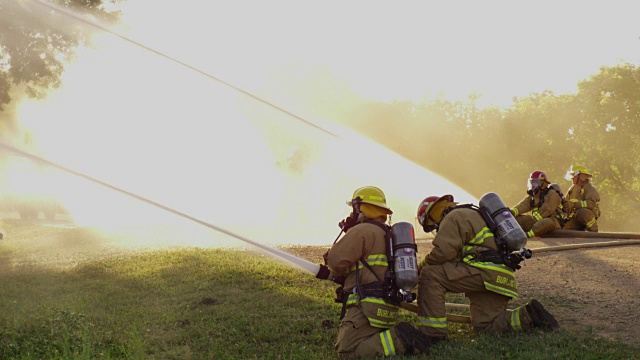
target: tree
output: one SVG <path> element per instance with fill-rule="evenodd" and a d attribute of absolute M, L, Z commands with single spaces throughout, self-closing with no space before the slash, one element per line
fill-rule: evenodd
<path fill-rule="evenodd" d="M 640 68 L 632 64 L 624 63 L 611 67 L 602 67 L 599 73 L 579 83 L 577 101 L 582 111 L 580 120 L 572 129 L 575 135 L 580 141 L 576 144 L 581 152 L 579 160 L 592 171 L 598 184 L 602 199 L 608 211 L 603 211 L 603 216 L 620 226 L 635 222 L 634 217 L 639 210 L 640 192 L 640 167 L 638 163 L 640 152 Z"/>
<path fill-rule="evenodd" d="M 18 89 L 24 92 L 27 96 L 41 98 L 51 89 L 58 88 L 61 84 L 60 77 L 64 70 L 64 63 L 71 57 L 78 46 L 85 44 L 90 40 L 90 30 L 77 21 L 73 21 L 68 14 L 62 11 L 53 11 L 51 7 L 55 4 L 61 9 L 80 11 L 84 14 L 102 21 L 115 22 L 119 16 L 119 11 L 108 11 L 105 6 L 118 0 L 54 0 L 47 5 L 39 1 L 26 2 L 22 1 L 0 1 L 0 112 L 11 100 L 12 90 Z"/>

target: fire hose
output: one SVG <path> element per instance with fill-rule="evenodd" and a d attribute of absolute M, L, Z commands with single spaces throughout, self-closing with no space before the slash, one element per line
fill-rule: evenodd
<path fill-rule="evenodd" d="M 571 230 L 555 230 L 540 236 L 543 238 L 598 238 L 621 239 L 640 239 L 640 234 L 628 233 L 618 233 L 596 232 L 581 231 Z"/>
<path fill-rule="evenodd" d="M 553 251 L 557 251 L 577 249 L 585 248 L 606 247 L 616 246 L 635 245 L 640 245 L 640 239 L 635 240 L 629 240 L 611 241 L 591 243 L 570 244 L 564 245 L 553 246 L 536 248 L 531 250 L 534 254 L 548 252 Z"/>
<path fill-rule="evenodd" d="M 617 246 L 640 245 L 640 235 L 627 233 L 622 234 L 618 233 L 590 233 L 577 231 L 557 230 L 549 237 L 567 237 L 567 235 L 572 235 L 572 237 L 579 237 L 575 235 L 591 234 L 585 237 L 596 237 L 595 235 L 602 235 L 597 237 L 602 238 L 624 238 L 619 235 L 622 235 L 630 239 L 630 240 L 611 241 L 591 243 L 572 244 L 543 247 L 531 249 L 532 253 L 536 254 L 548 252 L 587 248 L 608 247 Z M 452 314 L 448 313 L 446 314 L 448 322 L 465 323 L 471 323 L 470 317 L 465 315 Z M 445 303 L 446 308 L 450 309 L 467 310 L 471 307 L 467 304 L 449 303 Z M 418 307 L 416 304 L 401 302 L 401 308 L 418 314 Z"/>

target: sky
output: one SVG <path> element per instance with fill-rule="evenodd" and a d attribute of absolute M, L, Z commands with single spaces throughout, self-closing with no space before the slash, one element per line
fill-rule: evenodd
<path fill-rule="evenodd" d="M 263 2 L 183 1 L 179 7 L 172 1 L 137 1 L 124 2 L 124 21 L 129 35 L 184 59 L 233 82 L 253 87 L 268 74 L 281 69 L 326 67 L 361 96 L 381 100 L 443 96 L 450 99 L 465 99 L 471 93 L 481 94 L 481 104 L 508 106 L 514 96 L 526 96 L 533 92 L 552 90 L 557 94 L 577 92 L 577 82 L 598 72 L 600 67 L 625 61 L 637 64 L 640 60 L 640 26 L 637 21 L 640 5 L 637 1 L 611 1 L 606 3 L 577 1 L 449 1 L 445 2 L 405 1 L 391 3 L 382 1 L 324 2 L 277 1 Z"/>
<path fill-rule="evenodd" d="M 477 200 L 450 181 L 401 157 L 338 123 L 317 116 L 311 109 L 300 115 L 323 130 L 291 117 L 268 101 L 279 98 L 284 105 L 297 94 L 287 94 L 285 85 L 304 80 L 305 73 L 324 68 L 360 97 L 383 101 L 440 96 L 460 100 L 475 91 L 487 105 L 508 106 L 512 97 L 550 89 L 558 93 L 575 92 L 577 82 L 597 72 L 600 66 L 616 64 L 621 59 L 637 64 L 640 60 L 640 27 L 633 17 L 638 4 L 610 1 L 605 9 L 579 2 L 538 2 L 527 5 L 514 1 L 452 2 L 437 5 L 420 2 L 327 2 L 308 4 L 293 1 L 247 2 L 130 0 L 122 4 L 123 22 L 112 29 L 138 45 L 98 30 L 92 47 L 81 49 L 63 75 L 64 86 L 42 101 L 26 100 L 19 104 L 18 114 L 23 128 L 34 137 L 38 154 L 60 164 L 238 234 L 268 244 L 330 244 L 340 232 L 336 223 L 350 212 L 345 203 L 357 187 L 372 185 L 382 188 L 394 212 L 393 220 L 415 223 L 415 211 L 420 200 L 431 195 L 453 194 L 459 202 L 473 202 Z M 135 240 L 204 246 L 212 243 L 210 234 L 185 220 L 72 177 L 56 174 L 58 189 L 79 224 L 126 228 Z M 242 88 L 267 102 L 244 95 L 232 87 Z M 216 241 L 230 242 L 224 235 Z"/>

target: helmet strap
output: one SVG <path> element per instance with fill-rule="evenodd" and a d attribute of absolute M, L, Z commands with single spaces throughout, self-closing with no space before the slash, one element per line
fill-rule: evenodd
<path fill-rule="evenodd" d="M 428 225 L 426 224 L 426 220 L 424 225 L 423 223 L 423 231 L 427 232 L 425 233 L 430 233 L 435 230 L 437 231 L 438 227 L 438 225 L 434 223 L 435 224 Z"/>
<path fill-rule="evenodd" d="M 360 214 L 361 214 L 360 208 L 361 202 L 362 204 L 362 200 L 359 196 L 357 197 L 351 201 L 352 208 L 352 212 L 356 217 Z"/>
<path fill-rule="evenodd" d="M 355 226 L 364 214 L 360 210 L 360 205 L 362 201 L 360 197 L 357 197 L 351 201 L 352 211 L 349 216 L 340 222 L 339 227 L 343 230 L 341 231 L 347 232 L 351 227 Z"/>
<path fill-rule="evenodd" d="M 427 218 L 422 225 L 425 232 L 429 233 L 435 230 L 436 231 L 437 231 L 439 226 L 438 225 L 435 221 L 431 215 L 432 214 L 427 214 Z M 433 223 L 431 224 L 426 224 L 430 221 L 429 220 Z"/>

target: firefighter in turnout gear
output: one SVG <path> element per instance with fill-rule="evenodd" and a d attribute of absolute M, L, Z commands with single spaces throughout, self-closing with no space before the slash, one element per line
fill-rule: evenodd
<path fill-rule="evenodd" d="M 562 191 L 559 184 L 555 183 L 551 183 L 548 187 L 557 192 L 561 199 L 562 205 L 561 227 L 562 226 L 563 228 L 565 223 L 566 224 L 568 217 L 570 213 L 570 206 L 569 202 Z"/>
<path fill-rule="evenodd" d="M 448 338 L 448 326 L 445 305 L 445 296 L 447 292 L 456 293 L 464 293 L 470 302 L 471 323 L 474 331 L 492 334 L 521 330 L 528 331 L 537 328 L 541 330 L 552 330 L 558 327 L 557 321 L 538 301 L 534 300 L 512 311 L 507 309 L 508 300 L 518 298 L 517 283 L 515 277 L 515 270 L 505 264 L 499 252 L 495 238 L 477 207 L 470 204 L 458 205 L 452 195 L 426 197 L 419 205 L 417 217 L 425 232 L 436 231 L 432 250 L 421 262 L 418 289 L 418 329 L 429 337 L 432 345 Z"/>
<path fill-rule="evenodd" d="M 392 211 L 387 204 L 385 194 L 378 187 L 368 186 L 357 189 L 347 204 L 353 208 L 349 217 L 339 223 L 345 234 L 335 242 L 325 255 L 325 265 L 321 265 L 316 278 L 333 280 L 344 285 L 336 291 L 343 305 L 340 327 L 335 347 L 341 358 L 367 357 L 371 356 L 410 355 L 428 352 L 428 338 L 409 323 L 398 321 L 399 304 L 385 297 L 384 290 L 385 274 L 388 268 L 388 235 L 391 228 L 385 223 Z"/>
<path fill-rule="evenodd" d="M 547 178 L 546 174 L 542 171 L 537 170 L 529 174 L 527 196 L 515 206 L 509 210 L 515 216 L 518 223 L 526 233 L 529 238 L 542 235 L 551 231 L 562 228 L 563 214 L 563 204 L 562 199 L 559 193 L 550 187 L 550 183 Z"/>
<path fill-rule="evenodd" d="M 600 197 L 598 192 L 591 181 L 592 175 L 586 167 L 579 165 L 574 165 L 567 173 L 567 179 L 572 180 L 573 184 L 569 189 L 567 195 L 569 202 L 569 220 L 564 227 L 565 230 L 586 230 L 592 232 L 598 232 L 598 227 L 597 220 L 600 216 L 600 211 L 599 207 Z"/>

